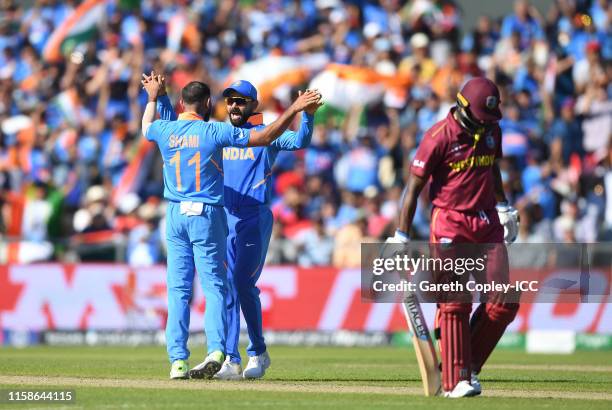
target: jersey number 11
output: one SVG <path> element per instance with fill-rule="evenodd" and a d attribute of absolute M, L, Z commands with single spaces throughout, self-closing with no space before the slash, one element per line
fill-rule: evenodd
<path fill-rule="evenodd" d="M 198 150 L 191 158 L 186 164 L 190 166 L 195 164 L 195 189 L 197 193 L 201 190 L 200 181 L 201 164 L 200 163 L 200 153 Z M 182 191 L 181 174 L 181 151 L 177 151 L 175 155 L 170 159 L 169 164 L 175 166 L 176 185 L 178 191 Z"/>

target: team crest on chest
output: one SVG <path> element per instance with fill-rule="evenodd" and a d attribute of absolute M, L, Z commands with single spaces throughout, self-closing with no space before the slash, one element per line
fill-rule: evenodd
<path fill-rule="evenodd" d="M 495 147 L 495 140 L 492 134 L 488 134 L 486 137 L 486 144 L 489 149 L 494 149 Z"/>

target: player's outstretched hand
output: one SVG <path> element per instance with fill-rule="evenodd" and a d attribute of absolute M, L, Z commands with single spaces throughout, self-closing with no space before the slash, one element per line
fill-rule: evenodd
<path fill-rule="evenodd" d="M 310 115 L 314 115 L 317 110 L 324 104 L 321 98 L 320 100 L 307 106 L 303 111 Z M 300 91 L 298 91 L 298 96 L 300 96 L 305 92 Z M 305 90 L 308 91 L 310 90 Z"/>
<path fill-rule="evenodd" d="M 167 94 L 166 87 L 166 83 L 165 76 L 162 74 L 156 74 L 153 70 L 150 77 L 151 79 L 155 78 L 160 84 L 160 88 L 161 87 L 158 94 L 158 97 L 162 96 Z"/>
<path fill-rule="evenodd" d="M 147 93 L 149 101 L 155 101 L 159 95 L 163 95 L 161 92 L 162 88 L 163 76 L 157 75 L 152 71 L 149 77 L 143 73 L 143 80 L 140 82 Z"/>
<path fill-rule="evenodd" d="M 311 111 L 314 107 L 312 106 L 318 105 L 321 101 L 321 94 L 316 90 L 307 90 L 304 92 L 299 94 L 297 99 L 294 102 L 291 107 L 295 112 L 305 111 L 308 107 Z"/>

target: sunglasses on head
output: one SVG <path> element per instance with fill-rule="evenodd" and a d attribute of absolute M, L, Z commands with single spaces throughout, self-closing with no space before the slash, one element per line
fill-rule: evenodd
<path fill-rule="evenodd" d="M 231 105 L 235 104 L 239 106 L 243 106 L 252 101 L 253 100 L 241 97 L 228 97 L 224 100 L 226 100 L 227 105 Z"/>

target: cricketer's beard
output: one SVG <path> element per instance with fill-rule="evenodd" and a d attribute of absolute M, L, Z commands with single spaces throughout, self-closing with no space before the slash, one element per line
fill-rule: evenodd
<path fill-rule="evenodd" d="M 239 109 L 236 109 L 228 111 L 229 118 L 232 125 L 236 127 L 240 127 L 244 125 L 248 120 L 249 116 L 250 118 L 250 112 L 249 114 L 245 108 L 244 112 Z M 233 115 L 235 115 L 239 117 L 237 118 L 233 117 Z"/>

